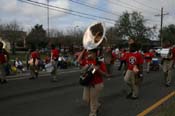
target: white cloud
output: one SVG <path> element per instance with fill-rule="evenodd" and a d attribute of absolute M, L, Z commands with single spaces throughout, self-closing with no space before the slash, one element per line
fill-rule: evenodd
<path fill-rule="evenodd" d="M 92 5 L 95 6 L 101 1 L 99 0 L 87 0 L 87 3 Z"/>
<path fill-rule="evenodd" d="M 161 6 L 164 6 L 165 11 L 170 13 L 169 15 L 164 17 L 164 25 L 173 24 L 171 23 L 175 24 L 175 20 L 174 22 L 175 16 L 175 1 L 173 0 L 141 0 L 89 0 L 83 1 L 85 0 L 79 0 L 81 3 L 85 2 L 90 5 L 98 8 L 102 8 L 104 10 L 111 11 L 119 15 L 121 15 L 124 11 L 128 10 L 126 11 L 132 12 L 133 10 L 142 12 L 143 16 L 144 15 L 145 19 L 149 19 L 149 22 L 147 22 L 147 25 L 151 26 L 157 24 L 159 27 L 160 23 L 160 17 L 156 17 L 153 15 L 160 14 L 160 10 Z M 1 19 L 9 22 L 13 20 L 16 20 L 22 24 L 26 27 L 29 27 L 34 25 L 38 23 L 39 24 L 43 24 L 44 27 L 47 27 L 47 10 L 46 8 L 42 8 L 24 3 L 20 2 L 17 0 L 0 0 L 1 1 L 0 14 Z M 90 20 L 85 18 L 73 16 L 62 12 L 54 11 L 50 10 L 50 26 L 55 28 L 59 27 L 60 29 L 61 27 L 65 28 L 70 26 L 73 27 L 77 25 L 81 28 L 86 26 L 93 22 L 94 22 L 94 20 Z M 50 0 L 50 5 L 52 5 L 63 8 L 70 9 L 88 14 L 92 14 L 95 15 L 112 19 L 118 19 L 118 15 L 113 15 L 109 13 L 106 13 L 93 9 L 73 3 L 68 0 Z M 46 0 L 32 0 L 34 1 L 41 2 L 47 4 Z M 113 25 L 106 23 L 106 26 L 113 26 Z M 145 6 L 138 3 L 139 2 L 145 4 Z M 147 6 L 150 6 L 154 8 L 150 8 Z M 99 18 L 99 20 L 104 20 Z M 159 10 L 154 10 L 157 9 Z"/>
<path fill-rule="evenodd" d="M 170 16 L 166 16 L 164 17 L 165 21 L 164 19 L 164 25 L 168 25 L 173 23 L 172 22 L 175 22 L 175 21 L 174 21 L 175 17 L 168 15 Z M 175 24 L 175 23 L 174 23 L 174 24 Z"/>
<path fill-rule="evenodd" d="M 9 4 L 9 0 L 1 0 L 1 5 L 0 10 L 7 13 L 15 13 L 27 16 L 37 16 L 38 18 L 43 16 L 44 14 L 45 16 L 47 11 L 46 8 L 43 8 L 29 4 L 22 2 L 21 2 L 17 0 L 10 0 L 10 2 Z M 49 4 L 55 6 L 63 8 L 69 9 L 69 4 L 68 0 L 53 0 L 49 2 Z M 53 16 L 64 16 L 65 14 L 66 13 L 56 11 L 50 10 L 50 14 L 51 18 Z M 47 4 L 46 0 L 32 0 L 40 3 L 42 3 Z"/>
<path fill-rule="evenodd" d="M 0 9 L 1 11 L 5 11 L 9 13 L 10 12 L 16 12 L 17 11 L 16 4 L 17 4 L 16 0 L 11 0 L 9 4 L 9 1 L 7 0 L 1 0 L 1 5 Z"/>
<path fill-rule="evenodd" d="M 110 10 L 115 13 L 119 14 L 118 12 L 122 13 L 121 14 L 126 11 L 131 12 L 136 11 L 141 12 L 145 19 L 149 19 L 149 25 L 153 25 L 161 23 L 160 22 L 160 17 L 155 17 L 156 14 L 160 14 L 161 13 L 160 11 L 161 7 L 164 7 L 165 14 L 167 12 L 171 13 L 170 14 L 167 20 L 167 24 L 175 23 L 172 19 L 175 18 L 174 12 L 175 8 L 175 1 L 173 0 L 148 0 L 141 0 L 143 1 L 137 0 L 108 0 L 108 4 L 111 9 Z M 164 16 L 165 22 L 167 17 L 165 16 L 165 18 Z"/>
<path fill-rule="evenodd" d="M 47 9 L 45 8 L 40 7 L 29 4 L 23 3 L 22 3 L 18 6 L 21 12 L 22 13 L 26 15 L 30 16 L 32 15 L 37 16 L 39 17 L 45 15 L 45 17 L 47 13 Z M 50 5 L 63 8 L 69 9 L 69 4 L 68 0 L 61 0 L 57 1 L 59 0 L 53 0 L 55 1 L 50 1 L 49 4 Z M 54 10 L 49 10 L 51 18 L 53 16 L 60 16 L 65 15 L 65 13 L 56 11 Z M 45 0 L 34 0 L 40 3 L 48 4 L 47 3 L 47 1 Z M 55 7 L 54 9 L 56 9 Z"/>
<path fill-rule="evenodd" d="M 46 28 L 47 22 L 47 9 L 45 8 L 43 8 L 29 4 L 24 3 L 17 0 L 10 0 L 10 4 L 9 5 L 9 0 L 1 0 L 2 7 L 0 7 L 1 12 L 0 14 L 2 21 L 3 19 L 6 20 L 2 22 L 7 23 L 8 23 L 14 20 L 16 20 L 21 23 L 19 24 L 22 26 L 27 30 L 26 28 L 29 28 L 35 25 L 36 24 L 43 24 Z M 55 6 L 67 9 L 69 9 L 70 6 L 68 0 L 50 0 L 49 4 Z M 68 14 L 65 14 L 65 13 L 52 10 L 49 10 L 50 15 L 49 15 L 53 20 L 53 18 L 62 17 L 66 16 Z M 41 3 L 47 4 L 47 1 L 45 0 L 32 0 Z"/>
<path fill-rule="evenodd" d="M 69 2 L 68 0 L 55 0 L 53 1 L 52 2 L 51 0 L 50 5 L 62 8 L 67 9 L 71 8 L 70 7 Z M 63 12 L 55 11 L 54 10 L 50 10 L 50 15 L 53 16 L 62 16 L 67 15 Z"/>

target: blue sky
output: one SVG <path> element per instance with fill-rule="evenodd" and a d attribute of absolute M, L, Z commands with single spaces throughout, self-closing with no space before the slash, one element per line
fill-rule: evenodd
<path fill-rule="evenodd" d="M 99 17 L 110 18 L 110 19 L 117 20 L 119 16 L 117 15 L 121 15 L 124 11 L 132 12 L 133 11 L 137 11 L 142 12 L 143 16 L 147 19 L 148 19 L 147 25 L 151 26 L 156 25 L 160 26 L 160 17 L 157 17 L 153 15 L 160 14 L 160 8 L 164 6 L 164 11 L 169 13 L 169 15 L 165 16 L 164 19 L 164 25 L 173 24 L 175 24 L 175 0 L 50 0 L 49 4 L 52 5 L 63 8 L 79 12 L 97 16 L 97 17 L 92 17 L 97 19 L 96 20 L 92 20 L 80 17 L 74 16 L 61 12 L 50 10 L 50 28 L 65 30 L 69 29 L 80 28 L 84 28 L 86 27 L 93 22 L 100 21 L 101 21 L 105 22 L 106 26 L 114 26 L 112 25 L 116 22 L 108 20 L 107 20 L 100 18 L 96 18 Z M 46 29 L 47 27 L 47 10 L 46 8 L 42 8 L 21 2 L 17 0 L 0 0 L 1 3 L 0 8 L 0 23 L 8 23 L 15 20 L 26 30 L 28 30 L 36 24 L 42 24 Z M 82 3 L 96 8 L 98 8 L 96 9 L 91 8 L 75 3 L 76 2 Z M 45 0 L 34 0 L 32 1 L 36 1 L 40 3 L 45 3 L 46 5 L 47 1 Z M 96 10 L 98 9 L 102 9 L 103 11 Z"/>

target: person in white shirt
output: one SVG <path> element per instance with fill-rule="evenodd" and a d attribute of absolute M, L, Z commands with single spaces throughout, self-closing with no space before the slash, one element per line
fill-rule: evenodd
<path fill-rule="evenodd" d="M 17 57 L 16 58 L 15 63 L 15 67 L 21 71 L 23 71 L 23 67 L 24 69 L 22 61 Z"/>

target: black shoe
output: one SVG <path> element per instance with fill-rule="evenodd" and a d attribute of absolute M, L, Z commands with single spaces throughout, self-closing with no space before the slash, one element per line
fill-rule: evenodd
<path fill-rule="evenodd" d="M 125 97 L 128 99 L 132 97 L 132 93 L 130 93 Z"/>
<path fill-rule="evenodd" d="M 1 84 L 3 84 L 7 83 L 7 80 L 5 79 L 3 80 L 1 80 Z"/>
<path fill-rule="evenodd" d="M 31 80 L 36 79 L 33 77 L 28 78 Z"/>
<path fill-rule="evenodd" d="M 170 84 L 165 84 L 166 87 L 170 87 Z"/>
<path fill-rule="evenodd" d="M 102 109 L 102 105 L 100 104 L 97 109 L 97 113 L 96 111 L 97 115 L 100 114 L 100 113 Z"/>
<path fill-rule="evenodd" d="M 132 96 L 128 99 L 136 100 L 140 97 L 134 97 Z"/>
<path fill-rule="evenodd" d="M 38 74 L 37 75 L 36 73 L 35 78 L 38 78 Z"/>
<path fill-rule="evenodd" d="M 51 79 L 51 82 L 57 82 L 57 80 L 58 79 L 55 78 Z"/>

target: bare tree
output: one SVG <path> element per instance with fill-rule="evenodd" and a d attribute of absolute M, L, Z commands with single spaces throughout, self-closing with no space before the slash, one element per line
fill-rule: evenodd
<path fill-rule="evenodd" d="M 17 21 L 13 21 L 8 24 L 2 24 L 1 27 L 1 32 L 3 39 L 5 39 L 9 41 L 11 45 L 12 49 L 12 53 L 15 54 L 15 43 L 22 38 L 23 34 L 24 34 L 23 29 L 18 23 Z"/>

